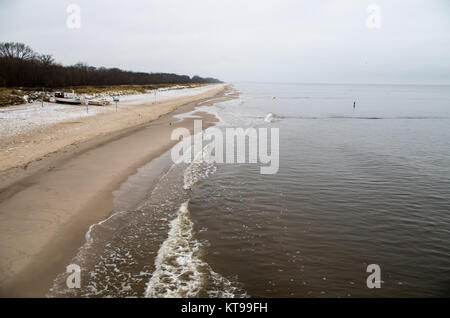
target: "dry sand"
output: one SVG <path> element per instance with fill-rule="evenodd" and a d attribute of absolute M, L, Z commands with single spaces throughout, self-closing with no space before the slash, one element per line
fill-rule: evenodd
<path fill-rule="evenodd" d="M 113 191 L 141 166 L 170 149 L 176 142 L 169 139 L 172 130 L 177 127 L 186 127 L 193 130 L 193 118 L 187 118 L 180 121 L 172 115 L 192 111 L 198 103 L 212 99 L 209 104 L 232 97 L 224 97 L 223 92 L 229 88 L 221 85 L 201 95 L 175 99 L 158 104 L 85 118 L 79 124 L 58 124 L 45 128 L 51 131 L 36 131 L 31 137 L 18 136 L 30 145 L 23 154 L 27 159 L 20 162 L 21 166 L 15 166 L 15 156 L 2 158 L 2 171 L 0 178 L 0 295 L 7 297 L 23 296 L 28 297 L 44 297 L 57 273 L 63 272 L 70 259 L 84 241 L 84 236 L 90 225 L 96 223 L 109 215 L 113 207 Z M 196 115 L 202 117 L 204 129 L 218 120 L 212 115 L 199 111 Z M 43 134 L 50 134 L 53 141 L 38 138 Z"/>

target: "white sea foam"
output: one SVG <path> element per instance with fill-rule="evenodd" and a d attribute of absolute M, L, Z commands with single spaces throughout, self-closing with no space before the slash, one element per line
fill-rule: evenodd
<path fill-rule="evenodd" d="M 203 244 L 194 237 L 194 225 L 190 217 L 189 200 L 181 204 L 176 217 L 171 221 L 167 239 L 161 244 L 155 262 L 155 269 L 147 285 L 145 297 L 163 297 L 167 298 L 176 297 L 197 297 L 201 296 L 216 297 L 247 297 L 246 293 L 239 288 L 236 283 L 232 282 L 211 269 L 211 267 L 201 259 Z M 210 149 L 211 145 L 209 144 L 194 155 L 193 160 L 186 168 L 184 172 L 184 190 L 190 190 L 195 184 L 213 174 L 216 170 L 216 166 L 211 157 Z"/>
<path fill-rule="evenodd" d="M 194 225 L 190 218 L 190 213 L 188 208 L 189 200 L 181 204 L 175 219 L 171 221 L 168 236 L 159 249 L 158 254 L 155 260 L 155 269 L 147 285 L 145 296 L 151 298 L 197 297 L 201 296 L 218 297 L 234 297 L 238 296 L 243 297 L 247 295 L 242 291 L 230 281 L 212 270 L 208 264 L 201 259 L 202 249 L 203 244 L 194 238 Z"/>
<path fill-rule="evenodd" d="M 267 114 L 264 120 L 264 121 L 269 123 L 274 121 L 276 117 L 276 115 L 270 112 L 270 113 Z"/>
<path fill-rule="evenodd" d="M 128 211 L 120 211 L 114 213 L 107 218 L 102 220 L 97 223 L 92 224 L 89 228 L 85 235 L 85 238 L 87 246 L 89 246 L 93 243 L 92 232 L 97 226 L 102 225 L 112 219 L 120 215 L 122 215 L 126 213 L 128 213 Z"/>
<path fill-rule="evenodd" d="M 167 240 L 163 242 L 159 250 L 155 263 L 156 268 L 147 286 L 146 297 L 193 297 L 199 293 L 203 274 L 200 268 L 203 264 L 198 255 L 200 247 L 200 243 L 192 238 L 192 234 L 193 224 L 189 218 L 188 201 L 182 204 L 179 210 L 177 217 L 171 222 Z"/>

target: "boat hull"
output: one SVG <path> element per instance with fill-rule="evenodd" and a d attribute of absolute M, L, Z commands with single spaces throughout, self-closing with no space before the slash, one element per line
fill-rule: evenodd
<path fill-rule="evenodd" d="M 80 105 L 81 104 L 81 100 L 79 99 L 73 99 L 61 98 L 57 98 L 55 99 L 57 103 L 68 104 Z"/>

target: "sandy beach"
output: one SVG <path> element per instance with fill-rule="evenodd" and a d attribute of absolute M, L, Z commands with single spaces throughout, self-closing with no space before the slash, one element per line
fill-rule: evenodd
<path fill-rule="evenodd" d="M 230 88 L 225 85 L 212 85 L 195 93 L 140 104 L 135 100 L 121 106 L 119 111 L 100 112 L 94 115 L 43 125 L 37 129 L 25 130 L 20 133 L 0 137 L 2 153 L 0 180 L 0 273 L 1 295 L 5 297 L 23 296 L 28 297 L 44 297 L 57 273 L 62 272 L 70 259 L 84 241 L 84 236 L 90 225 L 107 217 L 113 206 L 113 191 L 140 167 L 170 149 L 176 142 L 169 139 L 173 128 L 184 127 L 193 130 L 193 118 L 178 119 L 172 116 L 192 111 L 200 102 L 203 106 L 231 98 L 223 94 Z M 195 116 L 203 118 L 203 128 L 213 125 L 217 120 L 213 115 L 198 111 Z"/>

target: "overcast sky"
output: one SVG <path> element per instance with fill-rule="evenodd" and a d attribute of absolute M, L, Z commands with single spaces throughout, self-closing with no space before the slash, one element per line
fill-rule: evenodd
<path fill-rule="evenodd" d="M 14 41 L 26 43 L 39 53 L 52 54 L 57 61 L 66 65 L 82 62 L 95 66 L 116 67 L 128 70 L 151 72 L 171 72 L 190 75 L 211 76 L 230 82 L 249 81 L 272 82 L 376 83 L 407 83 L 450 84 L 450 1 L 446 0 L 342 0 L 338 1 L 250 0 L 110 0 L 106 1 L 96 0 L 38 0 L 0 0 L 0 41 Z M 73 30 L 67 26 L 68 4 L 77 4 L 80 8 L 81 27 Z M 367 21 L 375 12 L 367 12 L 368 4 L 376 4 L 380 9 L 380 28 L 368 28 Z"/>

